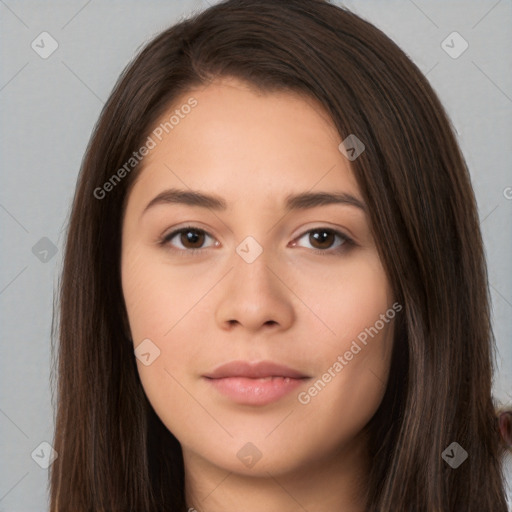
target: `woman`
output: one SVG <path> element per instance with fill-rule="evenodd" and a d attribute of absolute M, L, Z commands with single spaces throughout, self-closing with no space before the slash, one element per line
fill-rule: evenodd
<path fill-rule="evenodd" d="M 474 195 L 466 166 L 440 101 L 418 69 L 389 38 L 354 14 L 321 0 L 228 0 L 168 29 L 148 44 L 122 75 L 102 113 L 83 162 L 69 226 L 61 290 L 58 403 L 54 446 L 59 455 L 51 469 L 51 510 L 222 511 L 240 510 L 395 511 L 506 511 L 501 465 L 502 448 L 491 394 L 492 344 L 486 269 Z"/>

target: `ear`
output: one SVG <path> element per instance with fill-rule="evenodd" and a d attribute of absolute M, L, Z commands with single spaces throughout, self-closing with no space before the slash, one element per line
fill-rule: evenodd
<path fill-rule="evenodd" d="M 501 436 L 501 440 L 505 447 L 512 451 L 512 409 L 503 411 L 498 414 L 498 421 L 499 429 Z"/>

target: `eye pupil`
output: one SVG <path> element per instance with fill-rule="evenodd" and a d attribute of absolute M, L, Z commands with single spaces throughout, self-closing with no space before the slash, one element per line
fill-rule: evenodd
<path fill-rule="evenodd" d="M 326 230 L 316 230 L 311 232 L 310 237 L 313 247 L 320 242 L 320 248 L 325 248 L 325 245 L 330 246 L 334 242 L 333 238 L 335 237 L 334 233 Z M 327 244 L 324 243 L 327 242 Z"/>

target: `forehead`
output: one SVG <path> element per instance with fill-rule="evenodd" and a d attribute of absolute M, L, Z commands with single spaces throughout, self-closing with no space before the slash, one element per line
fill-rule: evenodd
<path fill-rule="evenodd" d="M 266 197 L 307 191 L 336 189 L 357 196 L 358 186 L 348 161 L 339 151 L 340 138 L 331 119 L 316 100 L 293 92 L 283 91 L 262 93 L 242 82 L 232 79 L 222 79 L 203 87 L 192 89 L 179 97 L 160 118 L 151 132 L 156 145 L 142 161 L 142 168 L 134 189 L 143 189 L 145 195 L 160 193 L 163 186 L 206 190 L 228 198 L 254 200 L 258 197 Z M 190 103 L 190 97 L 196 102 L 194 108 L 180 110 L 182 106 Z M 158 133 L 161 140 L 153 134 Z M 169 122 L 174 114 L 173 123 Z"/>

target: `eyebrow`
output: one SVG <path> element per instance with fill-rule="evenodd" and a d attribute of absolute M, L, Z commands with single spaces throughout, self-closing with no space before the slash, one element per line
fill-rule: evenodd
<path fill-rule="evenodd" d="M 367 208 L 364 202 L 349 193 L 343 192 L 334 193 L 322 192 L 305 192 L 297 194 L 289 194 L 285 199 L 285 208 L 286 212 L 297 210 L 304 210 L 334 204 L 338 204 L 356 207 L 366 213 Z M 149 210 L 152 206 L 163 204 L 179 204 L 210 209 L 217 211 L 225 211 L 227 208 L 227 203 L 222 197 L 193 190 L 182 190 L 173 188 L 164 190 L 151 200 L 145 208 L 142 214 Z"/>

